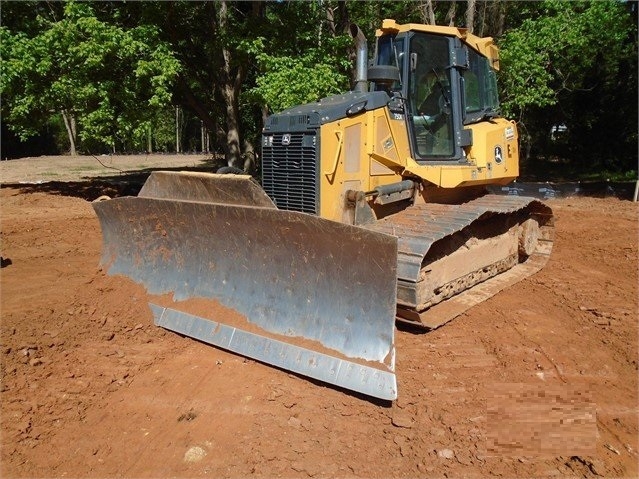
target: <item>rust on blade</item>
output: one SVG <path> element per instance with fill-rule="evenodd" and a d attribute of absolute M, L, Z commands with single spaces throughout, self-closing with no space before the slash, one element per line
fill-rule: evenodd
<path fill-rule="evenodd" d="M 262 350 L 251 357 L 321 379 L 312 369 L 292 367 L 308 354 L 297 347 L 305 340 L 316 341 L 322 348 L 309 358 L 353 359 L 343 364 L 345 376 L 335 384 L 361 391 L 361 381 L 352 379 L 350 371 L 361 360 L 386 372 L 383 380 L 366 393 L 388 398 L 394 394 L 394 326 L 395 322 L 397 237 L 331 221 L 308 214 L 277 209 L 257 184 L 247 177 L 231 175 L 179 174 L 162 172 L 152 174 L 139 196 L 118 198 L 93 204 L 100 221 L 103 237 L 102 263 L 111 275 L 122 274 L 145 286 L 151 295 L 172 294 L 175 301 L 191 298 L 209 298 L 237 311 L 254 325 L 275 337 L 259 339 Z M 177 311 L 169 329 L 183 332 L 182 324 L 186 313 Z M 287 360 L 273 358 L 268 351 L 284 342 Z M 241 354 L 247 353 L 245 345 L 233 343 L 232 349 Z M 359 368 L 366 378 L 378 375 Z M 375 268 L 371 269 L 371 251 L 375 253 Z M 195 328 L 196 339 L 207 341 Z M 196 324 L 210 326 L 203 318 Z M 384 391 L 373 394 L 382 383 Z M 255 336 L 243 336 L 247 341 Z"/>

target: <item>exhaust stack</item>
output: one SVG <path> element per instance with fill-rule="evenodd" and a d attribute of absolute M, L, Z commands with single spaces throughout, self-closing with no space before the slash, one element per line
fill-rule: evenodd
<path fill-rule="evenodd" d="M 365 36 L 359 27 L 355 24 L 350 24 L 350 31 L 351 35 L 355 41 L 356 47 L 356 74 L 354 91 L 363 93 L 368 91 L 368 83 L 367 72 L 368 54 L 367 41 Z"/>

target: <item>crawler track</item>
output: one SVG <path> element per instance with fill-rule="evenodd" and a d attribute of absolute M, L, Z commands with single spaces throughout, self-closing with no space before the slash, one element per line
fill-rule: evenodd
<path fill-rule="evenodd" d="M 487 195 L 462 204 L 418 204 L 366 227 L 377 232 L 389 234 L 398 237 L 398 286 L 397 297 L 399 319 L 434 328 L 452 319 L 474 305 L 495 294 L 503 288 L 535 273 L 546 263 L 552 247 L 554 229 L 551 209 L 534 198 L 511 196 Z M 517 238 L 512 235 L 522 235 L 522 226 L 529 218 L 539 223 L 538 236 L 527 239 L 536 243 L 532 254 L 521 255 L 517 250 Z M 439 276 L 447 278 L 445 284 L 427 285 L 429 275 L 435 270 L 434 264 L 439 261 L 441 269 L 454 270 L 455 255 L 460 256 L 458 263 L 459 277 L 451 270 Z"/>

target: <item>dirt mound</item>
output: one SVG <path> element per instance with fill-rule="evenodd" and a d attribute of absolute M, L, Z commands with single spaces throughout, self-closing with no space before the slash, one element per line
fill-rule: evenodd
<path fill-rule="evenodd" d="M 0 340 L 1 468 L 2 477 L 172 477 L 213 475 L 217 477 L 274 476 L 296 477 L 487 476 L 528 477 L 558 475 L 637 477 L 637 398 L 637 204 L 611 199 L 577 198 L 550 202 L 557 217 L 557 238 L 549 265 L 537 275 L 510 288 L 442 328 L 427 334 L 397 333 L 397 369 L 400 399 L 393 404 L 377 403 L 201 344 L 154 327 L 143 289 L 124 278 L 108 276 L 98 269 L 101 239 L 98 222 L 89 203 L 79 198 L 36 192 L 32 186 L 27 193 L 15 188 L 0 189 L 3 267 L 0 274 L 2 321 Z"/>

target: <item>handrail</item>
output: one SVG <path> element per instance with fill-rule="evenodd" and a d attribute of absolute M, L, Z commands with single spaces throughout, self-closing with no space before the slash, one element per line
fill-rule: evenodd
<path fill-rule="evenodd" d="M 328 171 L 323 172 L 331 182 L 330 177 L 335 175 L 341 152 L 343 141 L 343 135 L 341 131 L 337 130 L 334 134 L 337 136 L 338 142 L 335 156 L 332 168 Z"/>

